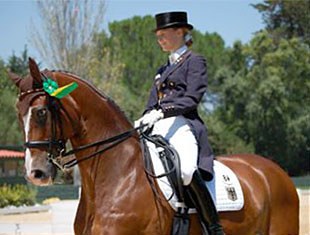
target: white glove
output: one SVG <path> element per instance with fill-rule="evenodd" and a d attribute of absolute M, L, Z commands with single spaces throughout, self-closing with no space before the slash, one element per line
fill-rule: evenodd
<path fill-rule="evenodd" d="M 141 126 L 142 125 L 147 125 L 147 127 L 146 129 L 150 128 L 158 121 L 164 117 L 164 115 L 161 109 L 157 110 L 154 109 L 148 113 L 147 113 L 141 118 L 136 121 L 135 120 L 134 126 L 137 127 Z M 141 131 L 143 132 L 146 131 L 145 129 Z"/>
<path fill-rule="evenodd" d="M 161 109 L 157 110 L 153 109 L 155 110 L 153 110 L 147 114 L 143 116 L 142 123 L 142 125 L 147 124 L 150 129 L 157 121 L 158 121 L 164 117 L 164 115 Z"/>

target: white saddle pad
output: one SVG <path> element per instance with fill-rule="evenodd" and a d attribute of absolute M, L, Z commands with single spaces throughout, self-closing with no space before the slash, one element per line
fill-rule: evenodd
<path fill-rule="evenodd" d="M 241 186 L 238 179 L 233 171 L 222 163 L 218 161 L 214 161 L 214 170 L 215 174 L 213 180 L 208 182 L 206 180 L 206 184 L 212 196 L 214 202 L 218 211 L 233 211 L 242 210 L 244 203 L 244 198 Z M 172 189 L 166 176 L 161 178 L 157 179 L 159 186 L 166 198 L 174 209 L 176 210 L 178 204 L 177 200 L 175 196 L 171 197 L 173 193 Z M 158 175 L 162 174 L 165 172 L 157 151 L 153 143 L 148 142 L 147 144 L 150 152 L 154 168 L 155 174 Z M 190 210 L 190 213 L 194 213 L 196 210 Z"/>

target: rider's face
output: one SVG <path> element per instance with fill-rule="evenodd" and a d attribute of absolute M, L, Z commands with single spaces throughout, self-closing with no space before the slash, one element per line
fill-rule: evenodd
<path fill-rule="evenodd" d="M 161 29 L 156 31 L 156 34 L 157 40 L 163 51 L 168 52 L 173 52 L 179 48 L 184 44 L 184 41 L 183 32 L 181 28 L 167 28 L 165 29 Z"/>

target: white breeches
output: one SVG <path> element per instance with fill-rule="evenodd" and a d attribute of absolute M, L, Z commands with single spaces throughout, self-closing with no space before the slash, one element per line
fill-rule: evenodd
<path fill-rule="evenodd" d="M 185 119 L 183 116 L 176 116 L 178 117 L 173 117 L 162 119 L 155 124 L 153 129 L 152 134 L 157 134 L 161 135 L 175 148 L 179 155 L 180 160 L 183 183 L 184 185 L 188 185 L 191 182 L 194 171 L 197 169 L 198 147 L 197 141 Z"/>

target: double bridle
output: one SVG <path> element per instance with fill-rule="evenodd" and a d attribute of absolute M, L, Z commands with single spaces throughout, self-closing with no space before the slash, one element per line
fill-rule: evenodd
<path fill-rule="evenodd" d="M 39 92 L 46 96 L 47 100 L 47 108 L 51 114 L 51 137 L 47 140 L 33 140 L 25 142 L 24 145 L 26 148 L 45 149 L 48 154 L 47 158 L 50 161 L 61 170 L 64 170 L 72 167 L 83 161 L 87 160 L 117 145 L 132 136 L 143 127 L 134 128 L 120 134 L 107 139 L 101 140 L 66 151 L 66 145 L 67 139 L 64 138 L 63 133 L 63 125 L 62 120 L 60 116 L 61 109 L 66 116 L 67 116 L 71 123 L 73 123 L 72 119 L 66 110 L 63 106 L 60 100 L 47 94 L 42 92 L 44 90 L 40 90 L 36 89 L 38 90 L 29 91 L 25 94 L 20 94 L 20 97 L 28 94 L 32 94 L 36 92 Z M 104 147 L 80 159 L 75 158 L 63 164 L 60 162 L 64 158 L 84 150 L 94 147 L 106 145 Z M 59 127 L 60 133 L 57 139 L 57 127 Z"/>

